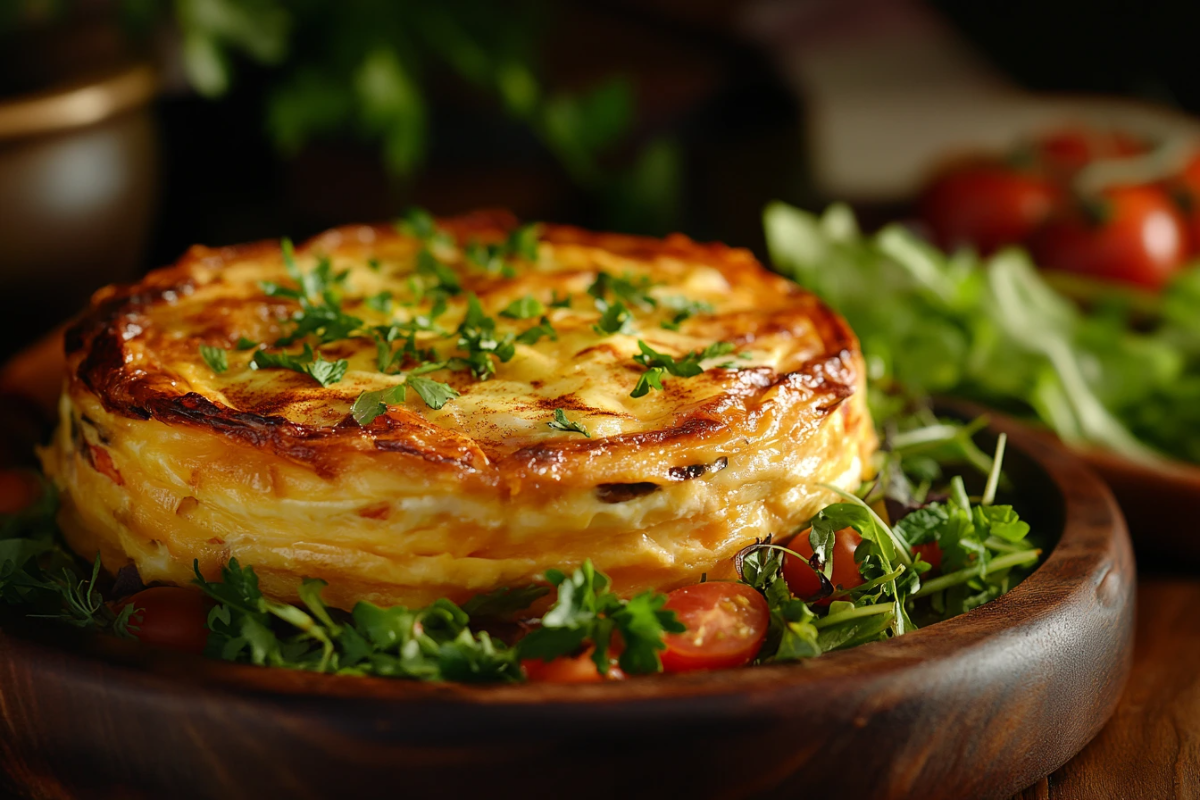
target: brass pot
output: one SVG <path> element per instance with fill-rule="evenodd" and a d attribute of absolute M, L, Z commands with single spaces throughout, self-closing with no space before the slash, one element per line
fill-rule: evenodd
<path fill-rule="evenodd" d="M 139 270 L 150 230 L 158 187 L 158 134 L 148 106 L 158 85 L 153 68 L 137 63 L 42 92 L 0 100 L 0 305 L 0 358 L 8 355 L 77 310 L 95 289 L 110 282 L 129 279 Z"/>

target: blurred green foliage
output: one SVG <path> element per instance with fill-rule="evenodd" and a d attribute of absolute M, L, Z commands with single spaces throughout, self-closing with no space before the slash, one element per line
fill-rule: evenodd
<path fill-rule="evenodd" d="M 650 140 L 639 152 L 628 147 L 634 119 L 633 86 L 625 77 L 612 77 L 579 93 L 551 90 L 538 67 L 540 48 L 555 6 L 547 0 L 342 0 L 113 0 L 127 30 L 141 37 L 172 23 L 181 35 L 181 55 L 188 80 L 199 93 L 216 100 L 231 90 L 241 67 L 254 63 L 266 74 L 266 133 L 284 155 L 293 155 L 312 140 L 348 137 L 377 145 L 388 171 L 407 178 L 420 168 L 428 149 L 430 120 L 428 78 L 435 70 L 446 67 L 504 113 L 527 127 L 576 184 L 600 198 L 625 229 L 660 230 L 673 224 L 679 212 L 680 158 L 677 146 L 667 139 Z M 82 0 L 6 0 L 0 16 L 0 32 L 24 21 L 52 19 Z M 624 168 L 613 168 L 614 154 L 621 151 Z"/>

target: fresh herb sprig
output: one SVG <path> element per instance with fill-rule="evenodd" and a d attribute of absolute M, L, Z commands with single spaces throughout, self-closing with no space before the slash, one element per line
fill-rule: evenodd
<path fill-rule="evenodd" d="M 698 375 L 706 371 L 701 362 L 706 360 L 728 354 L 734 351 L 735 347 L 732 343 L 718 342 L 696 351 L 687 354 L 677 359 L 667 354 L 656 351 L 642 340 L 638 340 L 640 354 L 634 356 L 634 361 L 647 368 L 645 372 L 641 375 L 630 396 L 636 398 L 644 396 L 652 389 L 663 390 L 663 378 L 668 375 L 685 378 Z"/>
<path fill-rule="evenodd" d="M 348 361 L 344 359 L 329 361 L 314 352 L 310 344 L 305 344 L 302 352 L 298 354 L 278 353 L 270 353 L 264 350 L 255 351 L 251 364 L 253 369 L 270 369 L 277 368 L 286 369 L 307 375 L 323 387 L 327 387 L 338 382 L 344 377 L 349 365 Z"/>
<path fill-rule="evenodd" d="M 554 418 L 547 423 L 548 427 L 554 430 L 566 432 L 577 432 L 582 434 L 589 439 L 592 436 L 581 422 L 568 420 L 563 409 L 559 408 L 554 410 Z"/>

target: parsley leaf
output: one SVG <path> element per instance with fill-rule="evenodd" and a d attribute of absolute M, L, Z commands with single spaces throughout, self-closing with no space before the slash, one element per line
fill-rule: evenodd
<path fill-rule="evenodd" d="M 220 374 L 228 370 L 228 355 L 225 349 L 218 347 L 201 344 L 199 347 L 199 351 L 203 359 L 210 368 L 216 373 Z"/>
<path fill-rule="evenodd" d="M 451 368 L 468 368 L 478 380 L 486 380 L 495 373 L 495 365 L 491 357 L 493 355 L 502 362 L 510 361 L 515 353 L 515 336 L 510 333 L 498 337 L 495 328 L 495 320 L 485 314 L 478 297 L 472 292 L 468 297 L 467 311 L 458 329 L 458 338 L 457 347 L 468 354 L 466 358 L 451 359 Z"/>
<path fill-rule="evenodd" d="M 637 398 L 646 395 L 651 389 L 662 390 L 662 380 L 666 374 L 678 377 L 693 377 L 706 371 L 701 364 L 704 360 L 728 354 L 734 350 L 734 344 L 726 342 L 719 342 L 688 354 L 678 359 L 653 349 L 642 340 L 637 340 L 641 354 L 634 356 L 634 360 L 647 368 L 631 393 L 631 397 Z"/>
<path fill-rule="evenodd" d="M 668 330 L 676 331 L 680 329 L 681 323 L 693 316 L 700 314 L 711 314 L 715 310 L 710 303 L 703 301 L 693 301 L 680 296 L 669 296 L 661 300 L 662 306 L 675 312 L 671 319 L 662 322 L 661 327 Z"/>
<path fill-rule="evenodd" d="M 544 305 L 531 295 L 527 295 L 517 300 L 515 300 L 503 309 L 500 313 L 501 316 L 514 319 L 529 319 L 541 315 L 545 310 Z"/>
<path fill-rule="evenodd" d="M 324 388 L 338 382 L 344 377 L 349 365 L 347 360 L 327 361 L 318 354 L 314 356 L 313 348 L 305 343 L 304 350 L 299 354 L 277 353 L 273 354 L 262 350 L 256 351 L 251 366 L 256 369 L 282 368 L 308 375 L 318 382 Z"/>
<path fill-rule="evenodd" d="M 657 306 L 657 302 L 647 291 L 654 285 L 646 275 L 636 279 L 628 275 L 622 279 L 601 270 L 587 291 L 595 300 L 597 306 L 602 312 L 609 306 L 610 298 L 647 311 Z"/>
<path fill-rule="evenodd" d="M 627 334 L 635 331 L 632 314 L 628 308 L 623 302 L 618 300 L 610 304 L 606 304 L 600 320 L 593 325 L 593 330 L 602 335 Z"/>
<path fill-rule="evenodd" d="M 536 263 L 538 256 L 538 225 L 531 223 L 514 229 L 502 244 L 486 244 L 479 242 L 471 242 L 464 250 L 464 258 L 468 262 L 490 274 L 498 274 L 509 279 L 516 274 L 512 262 L 515 258 Z"/>
<path fill-rule="evenodd" d="M 360 426 L 366 426 L 385 413 L 388 406 L 404 404 L 408 388 L 412 388 L 429 408 L 436 410 L 440 409 L 450 400 L 459 396 L 459 393 L 448 384 L 425 377 L 424 374 L 446 368 L 445 362 L 434 362 L 425 364 L 408 372 L 404 383 L 378 390 L 363 392 L 356 400 L 351 408 L 351 415 Z"/>
<path fill-rule="evenodd" d="M 438 260 L 428 248 L 424 248 L 418 253 L 416 267 L 417 274 L 433 278 L 434 282 L 432 289 L 451 295 L 461 293 L 461 284 L 458 276 L 450 267 Z"/>
<path fill-rule="evenodd" d="M 542 619 L 542 625 L 517 643 L 520 659 L 537 658 L 548 660 L 577 652 L 588 641 L 594 646 L 593 660 L 601 674 L 608 673 L 609 649 L 614 631 L 619 632 L 626 646 L 619 658 L 620 668 L 630 674 L 642 674 L 662 670 L 658 652 L 666 648 L 663 638 L 664 634 L 684 632 L 684 627 L 676 618 L 674 612 L 664 609 L 666 596 L 647 591 L 625 602 L 609 590 L 610 580 L 587 560 L 569 575 L 557 570 L 547 570 L 546 579 L 558 589 L 556 601 Z"/>
<path fill-rule="evenodd" d="M 382 313 L 389 313 L 392 307 L 393 295 L 391 291 L 383 291 L 379 293 L 366 298 L 364 302 L 367 307 Z"/>
<path fill-rule="evenodd" d="M 251 340 L 244 336 L 240 336 L 235 346 L 237 350 L 242 351 L 252 350 L 259 346 L 259 343 Z"/>
<path fill-rule="evenodd" d="M 405 383 L 417 393 L 429 408 L 436 410 L 440 409 L 450 400 L 461 395 L 448 384 L 414 374 L 410 372 Z"/>
<path fill-rule="evenodd" d="M 570 421 L 566 418 L 564 410 L 560 408 L 555 410 L 554 415 L 554 419 L 547 423 L 548 427 L 555 430 L 567 432 L 577 432 L 583 434 L 586 438 L 591 438 L 590 434 L 581 422 L 575 421 Z"/>
<path fill-rule="evenodd" d="M 517 335 L 515 342 L 527 345 L 534 345 L 543 338 L 548 338 L 552 341 L 557 341 L 557 333 L 550 323 L 548 318 L 543 316 L 538 324 Z"/>

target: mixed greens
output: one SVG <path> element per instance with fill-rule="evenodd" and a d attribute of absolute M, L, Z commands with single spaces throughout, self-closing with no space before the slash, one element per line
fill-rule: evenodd
<path fill-rule="evenodd" d="M 770 623 L 745 660 L 759 663 L 792 661 L 895 636 L 969 610 L 1008 591 L 1037 563 L 1040 552 L 1028 539 L 1029 527 L 1010 506 L 993 503 L 1001 482 L 1002 436 L 995 458 L 980 451 L 971 438 L 983 424 L 938 420 L 926 408 L 909 406 L 886 422 L 879 476 L 854 495 L 826 486 L 840 501 L 824 507 L 803 531 L 749 545 L 734 559 L 739 582 L 761 593 Z M 646 591 L 625 600 L 611 591 L 609 579 L 588 561 L 567 571 L 548 570 L 536 584 L 481 595 L 460 606 L 443 598 L 424 608 L 384 607 L 361 601 L 348 613 L 328 606 L 321 598 L 324 581 L 304 580 L 298 607 L 264 596 L 253 568 L 230 560 L 217 580 L 206 580 L 197 569 L 195 584 L 213 600 L 207 615 L 206 656 L 228 661 L 350 675 L 370 675 L 432 681 L 510 682 L 524 679 L 532 663 L 589 658 L 600 675 L 660 673 L 675 637 L 687 629 L 671 607 L 672 595 Z M 114 581 L 64 547 L 55 523 L 56 497 L 48 485 L 37 503 L 22 513 L 0 519 L 0 599 L 10 613 L 55 619 L 91 631 L 144 640 L 141 581 L 124 569 Z M 962 476 L 945 477 L 944 465 L 977 465 L 987 477 L 981 495 L 970 497 Z M 834 562 L 835 542 L 852 531 L 858 540 L 852 565 Z M 797 597 L 795 569 L 816 577 L 815 590 Z M 528 609 L 553 592 L 553 601 L 538 615 Z M 855 575 L 854 585 L 842 585 L 840 575 Z"/>
<path fill-rule="evenodd" d="M 1105 295 L 1084 311 L 1054 290 L 1034 268 L 1022 251 L 1010 248 L 985 259 L 965 250 L 947 256 L 901 226 L 891 225 L 872 236 L 862 234 L 850 209 L 836 204 L 819 217 L 777 202 L 764 211 L 767 240 L 774 268 L 813 291 L 844 315 L 860 338 L 874 383 L 884 390 L 873 397 L 886 402 L 889 388 L 899 385 L 911 393 L 957 395 L 1041 420 L 1067 442 L 1097 445 L 1141 462 L 1155 462 L 1165 455 L 1200 464 L 1200 268 L 1179 273 L 1151 309 L 1117 293 Z"/>

